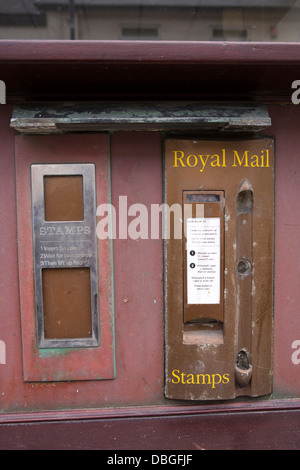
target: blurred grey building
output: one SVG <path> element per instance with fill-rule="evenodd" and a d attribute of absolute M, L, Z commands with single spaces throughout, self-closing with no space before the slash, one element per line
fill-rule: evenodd
<path fill-rule="evenodd" d="M 210 41 L 277 41 L 300 42 L 300 0 L 168 0 L 0 0 L 0 39 L 42 39 L 118 40 Z"/>

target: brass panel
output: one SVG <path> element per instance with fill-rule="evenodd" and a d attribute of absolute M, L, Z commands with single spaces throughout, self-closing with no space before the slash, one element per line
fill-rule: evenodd
<path fill-rule="evenodd" d="M 91 293 L 90 282 L 90 268 L 62 268 L 60 269 L 42 269 L 43 298 L 44 323 L 45 335 L 45 339 L 78 338 L 92 337 Z"/>
<path fill-rule="evenodd" d="M 83 179 L 82 175 L 66 176 L 59 175 L 61 176 L 44 176 L 44 193 L 45 215 L 45 221 L 79 221 L 84 219 L 83 190 Z"/>
<path fill-rule="evenodd" d="M 202 400 L 232 399 L 239 396 L 258 396 L 270 394 L 272 389 L 273 240 L 274 208 L 274 143 L 272 138 L 259 137 L 245 140 L 205 140 L 177 138 L 168 138 L 165 142 L 165 202 L 169 205 L 186 203 L 186 194 L 224 194 L 224 215 L 222 224 L 223 252 L 220 257 L 222 288 L 219 310 L 210 305 L 186 305 L 186 254 L 183 240 L 172 238 L 165 240 L 165 393 L 166 397 L 175 399 Z M 213 206 L 220 210 L 220 203 L 208 201 L 204 203 L 204 218 Z M 213 320 L 205 323 L 204 318 Z"/>

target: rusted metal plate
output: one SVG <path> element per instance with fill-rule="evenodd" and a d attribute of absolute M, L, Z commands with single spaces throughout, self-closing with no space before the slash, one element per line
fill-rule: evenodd
<path fill-rule="evenodd" d="M 177 131 L 196 130 L 218 130 L 222 132 L 256 132 L 270 126 L 271 122 L 267 109 L 263 104 L 236 102 L 238 103 L 216 102 L 211 103 L 203 102 L 186 102 L 158 101 L 154 102 L 136 101 L 129 101 L 125 102 L 116 102 L 68 103 L 57 103 L 27 104 L 16 106 L 11 121 L 11 126 L 23 134 L 59 134 L 75 131 L 148 130 L 170 130 L 177 129 Z"/>
<path fill-rule="evenodd" d="M 212 228 L 205 239 L 205 248 L 199 248 L 203 259 L 213 259 L 207 269 L 203 284 L 198 284 L 198 289 L 208 290 L 209 282 L 220 273 L 220 285 L 222 285 L 221 300 L 215 295 L 213 303 L 198 301 L 198 319 L 195 312 L 188 323 L 183 322 L 184 307 L 187 301 L 185 291 L 191 265 L 186 266 L 186 238 L 178 239 L 174 236 L 165 240 L 166 358 L 166 372 L 165 391 L 168 398 L 194 400 L 230 399 L 241 395 L 252 396 L 268 395 L 272 389 L 272 324 L 273 302 L 273 234 L 274 212 L 274 141 L 270 138 L 258 138 L 250 140 L 193 140 L 170 138 L 165 140 L 165 202 L 170 206 L 182 202 L 183 194 L 207 193 L 208 200 L 200 202 L 204 207 L 201 215 L 192 220 L 200 222 L 219 221 L 222 228 L 213 234 Z M 224 213 L 213 210 L 212 194 L 218 195 L 224 191 Z M 217 237 L 224 246 L 224 266 L 220 250 L 218 254 L 219 260 L 206 247 L 212 243 L 213 252 L 217 253 Z M 224 302 L 224 314 L 220 315 L 220 310 Z M 189 308 L 196 310 L 196 305 L 188 305 Z M 205 238 L 201 231 L 198 238 Z"/>

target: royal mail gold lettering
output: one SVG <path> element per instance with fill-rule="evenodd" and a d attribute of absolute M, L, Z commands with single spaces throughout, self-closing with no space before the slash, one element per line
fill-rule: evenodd
<path fill-rule="evenodd" d="M 192 154 L 185 156 L 185 153 L 182 151 L 174 151 L 174 168 L 179 167 L 194 167 L 199 166 L 200 172 L 203 172 L 205 168 L 209 165 L 213 167 L 226 167 L 225 154 L 225 149 L 223 149 L 221 154 L 217 154 L 209 155 L 211 154 L 203 155 L 196 155 Z"/>
<path fill-rule="evenodd" d="M 193 168 L 197 167 L 201 173 L 208 167 L 227 167 L 226 160 L 226 149 L 222 149 L 222 151 L 211 155 L 209 154 L 204 155 L 200 154 L 194 154 L 186 155 L 182 150 L 173 150 L 174 160 L 173 168 L 184 168 L 186 167 Z M 251 154 L 250 150 L 241 151 L 233 150 L 231 159 L 232 167 L 257 168 L 270 168 L 269 157 L 269 149 L 262 149 L 260 154 Z"/>
<path fill-rule="evenodd" d="M 261 155 L 254 154 L 254 155 L 249 154 L 248 150 L 245 151 L 242 156 L 235 150 L 233 151 L 234 157 L 234 162 L 232 166 L 235 167 L 239 166 L 248 167 L 257 167 L 259 168 L 270 167 L 269 162 L 269 151 L 268 149 L 266 150 L 261 150 Z"/>
<path fill-rule="evenodd" d="M 172 370 L 172 383 L 177 384 L 181 383 L 182 384 L 210 385 L 214 389 L 219 384 L 228 384 L 230 380 L 228 372 L 222 375 L 218 373 L 214 374 L 195 374 L 191 373 L 187 374 L 178 370 Z"/>

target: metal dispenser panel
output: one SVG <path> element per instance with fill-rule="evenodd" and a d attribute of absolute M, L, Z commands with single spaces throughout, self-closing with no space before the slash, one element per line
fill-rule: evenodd
<path fill-rule="evenodd" d="M 107 135 L 79 135 L 16 137 L 16 173 L 18 240 L 22 345 L 23 378 L 25 382 L 64 382 L 114 379 L 116 374 L 114 323 L 112 240 L 100 240 L 97 236 L 97 207 L 101 204 L 110 204 L 110 164 Z"/>
<path fill-rule="evenodd" d="M 239 396 L 260 396 L 270 394 L 272 389 L 272 322 L 273 300 L 273 235 L 274 213 L 274 141 L 270 138 L 255 138 L 247 140 L 191 140 L 171 138 L 165 140 L 165 203 L 171 207 L 175 204 L 182 205 L 182 237 L 175 236 L 175 231 L 170 230 L 171 236 L 165 240 L 165 397 L 174 399 L 205 400 L 232 399 Z"/>
<path fill-rule="evenodd" d="M 38 344 L 39 348 L 62 347 L 86 347 L 99 345 L 98 267 L 97 258 L 95 164 L 85 164 L 36 164 L 31 166 L 32 200 L 34 256 L 36 314 Z"/>

